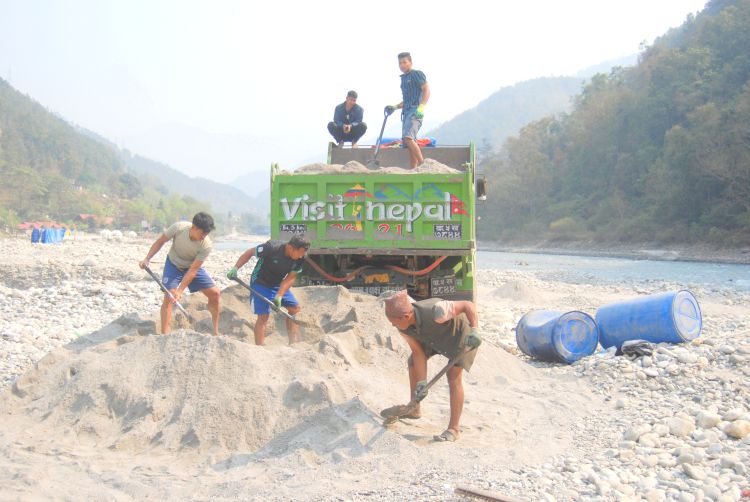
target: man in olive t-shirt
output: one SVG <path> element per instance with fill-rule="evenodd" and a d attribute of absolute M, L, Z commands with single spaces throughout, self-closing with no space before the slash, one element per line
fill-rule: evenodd
<path fill-rule="evenodd" d="M 162 282 L 178 302 L 187 287 L 192 293 L 199 290 L 208 298 L 208 309 L 212 316 L 214 336 L 219 335 L 218 328 L 220 301 L 220 290 L 202 266 L 212 249 L 212 242 L 208 235 L 215 228 L 213 218 L 205 212 L 198 212 L 191 222 L 177 222 L 170 226 L 152 245 L 145 259 L 138 264 L 144 269 L 167 241 L 173 240 L 165 263 Z M 173 302 L 165 293 L 161 309 L 161 332 L 166 335 L 170 330 Z"/>

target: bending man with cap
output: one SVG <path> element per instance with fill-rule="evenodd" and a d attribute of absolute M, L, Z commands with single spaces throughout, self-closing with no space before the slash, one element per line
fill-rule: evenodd
<path fill-rule="evenodd" d="M 278 307 L 285 307 L 290 315 L 296 315 L 300 310 L 300 306 L 290 289 L 294 282 L 298 273 L 302 271 L 303 261 L 305 255 L 310 246 L 310 241 L 304 237 L 295 234 L 288 242 L 270 240 L 256 247 L 250 248 L 239 257 L 234 267 L 228 271 L 227 276 L 230 280 L 238 277 L 238 270 L 254 256 L 258 258 L 251 277 L 251 286 L 256 292 L 251 294 L 251 303 L 254 299 L 254 313 L 258 315 L 254 328 L 254 337 L 256 345 L 265 345 L 265 333 L 269 318 L 270 308 L 266 302 L 255 296 L 260 295 L 271 301 Z M 288 318 L 286 322 L 290 345 L 299 341 L 299 327 Z"/>
<path fill-rule="evenodd" d="M 385 314 L 393 326 L 397 328 L 408 344 L 412 353 L 408 360 L 411 397 L 415 391 L 417 382 L 426 380 L 427 370 L 427 360 L 435 354 L 440 354 L 450 359 L 466 351 L 466 355 L 447 371 L 450 396 L 450 420 L 445 431 L 433 437 L 437 441 L 456 441 L 460 435 L 460 422 L 464 401 L 462 378 L 463 371 L 471 368 L 476 355 L 476 350 L 482 342 L 478 332 L 478 318 L 475 304 L 469 301 L 448 301 L 436 298 L 414 302 L 404 290 L 385 299 Z M 421 412 L 418 406 L 409 418 L 421 418 Z"/>

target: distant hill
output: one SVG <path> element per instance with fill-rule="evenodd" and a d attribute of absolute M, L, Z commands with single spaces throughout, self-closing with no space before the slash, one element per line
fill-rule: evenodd
<path fill-rule="evenodd" d="M 119 152 L 121 158 L 126 168 L 140 177 L 144 176 L 154 184 L 161 186 L 168 192 L 184 194 L 209 203 L 215 212 L 225 214 L 231 211 L 235 216 L 244 213 L 251 213 L 257 217 L 264 218 L 269 208 L 268 195 L 260 195 L 268 189 L 256 189 L 257 194 L 248 193 L 235 183 L 229 184 L 218 183 L 204 178 L 191 177 L 167 165 L 133 153 L 126 149 L 121 150 L 112 142 L 96 133 L 84 128 L 73 126 L 81 133 Z M 247 187 L 258 186 L 261 177 L 267 182 L 269 173 L 257 171 L 248 174 Z"/>
<path fill-rule="evenodd" d="M 572 98 L 580 93 L 587 80 L 597 73 L 609 73 L 613 67 L 628 66 L 637 63 L 637 54 L 606 61 L 582 70 L 574 76 L 552 77 L 539 78 L 522 82 L 500 89 L 481 102 L 477 106 L 462 113 L 427 133 L 428 136 L 434 136 L 440 144 L 465 144 L 473 140 L 483 152 L 498 150 L 507 138 L 517 134 L 522 127 L 529 123 L 549 115 L 569 111 L 572 106 Z"/>
<path fill-rule="evenodd" d="M 517 133 L 519 129 L 528 123 L 548 115 L 569 110 L 571 105 L 571 98 L 582 90 L 583 79 L 574 77 L 548 77 L 526 81 L 499 90 L 473 108 L 464 112 L 427 133 L 426 136 L 434 136 L 440 144 L 446 145 L 457 144 L 465 144 L 472 140 L 482 149 L 498 149 L 506 138 Z"/>
<path fill-rule="evenodd" d="M 638 54 L 632 54 L 627 56 L 606 61 L 592 66 L 578 72 L 573 76 L 588 80 L 596 74 L 601 73 L 609 74 L 613 68 L 623 67 L 636 65 L 638 61 Z"/>
<path fill-rule="evenodd" d="M 248 172 L 234 179 L 231 183 L 231 185 L 241 190 L 250 196 L 255 196 L 265 191 L 267 191 L 270 184 L 270 165 L 266 168 L 261 170 L 260 169 Z"/>
<path fill-rule="evenodd" d="M 135 173 L 148 176 L 157 180 L 171 191 L 188 195 L 200 200 L 208 201 L 215 212 L 225 215 L 230 212 L 234 215 L 239 215 L 243 213 L 253 213 L 260 218 L 268 214 L 269 203 L 264 204 L 255 197 L 251 197 L 238 187 L 215 182 L 207 179 L 190 177 L 164 164 L 136 155 L 131 155 L 126 152 L 123 157 L 126 166 Z"/>

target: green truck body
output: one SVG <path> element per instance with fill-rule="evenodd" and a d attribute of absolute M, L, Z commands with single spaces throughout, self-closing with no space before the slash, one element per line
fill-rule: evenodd
<path fill-rule="evenodd" d="M 277 165 L 272 166 L 271 185 L 271 237 L 286 241 L 295 234 L 303 234 L 312 241 L 304 271 L 297 281 L 297 285 L 342 285 L 354 290 L 375 294 L 407 288 L 415 298 L 439 297 L 450 299 L 473 299 L 475 295 L 475 258 L 476 254 L 474 145 L 425 148 L 425 156 L 457 170 L 449 173 L 421 172 L 398 174 L 379 169 L 353 173 L 344 171 L 311 174 L 282 172 Z M 365 165 L 374 151 L 370 148 L 340 148 L 329 145 L 328 164 L 343 164 L 354 159 Z M 384 166 L 408 167 L 408 153 L 401 149 L 381 149 L 378 162 Z"/>

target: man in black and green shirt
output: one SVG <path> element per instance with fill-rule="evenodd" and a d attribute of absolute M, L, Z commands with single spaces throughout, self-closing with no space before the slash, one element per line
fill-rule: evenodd
<path fill-rule="evenodd" d="M 258 260 L 251 276 L 251 286 L 257 293 L 251 293 L 251 303 L 254 299 L 254 312 L 258 316 L 254 328 L 254 337 L 256 345 L 264 345 L 266 328 L 269 320 L 270 308 L 268 304 L 259 298 L 253 298 L 259 294 L 271 301 L 278 307 L 285 307 L 290 315 L 295 316 L 300 310 L 300 306 L 290 289 L 294 282 L 298 273 L 302 271 L 303 259 L 310 246 L 310 240 L 300 236 L 293 236 L 288 243 L 270 240 L 256 247 L 250 248 L 241 255 L 234 266 L 227 274 L 227 278 L 234 279 L 238 277 L 238 269 L 248 262 L 251 257 L 256 256 Z M 288 318 L 286 322 L 290 345 L 299 341 L 299 327 Z"/>

